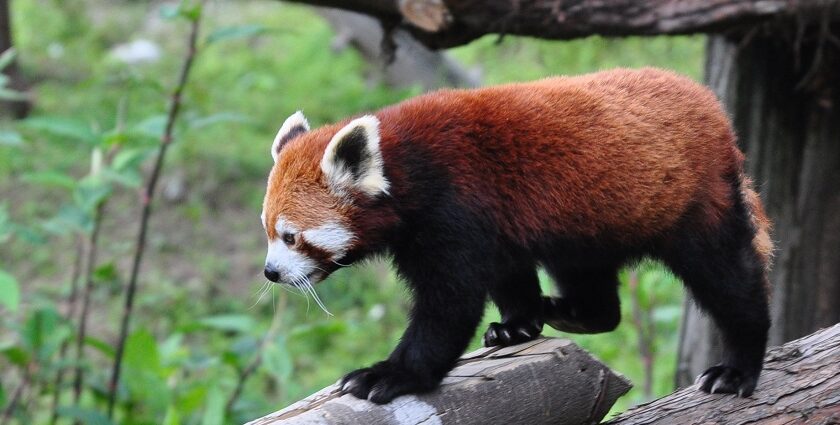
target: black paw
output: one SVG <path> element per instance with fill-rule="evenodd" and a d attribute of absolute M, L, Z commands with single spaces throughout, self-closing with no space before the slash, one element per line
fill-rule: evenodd
<path fill-rule="evenodd" d="M 525 321 L 523 320 L 513 320 L 503 323 L 494 322 L 490 324 L 488 329 L 484 335 L 484 344 L 486 347 L 499 346 L 507 346 L 514 345 L 532 340 L 538 337 L 542 330 L 542 323 L 538 320 Z"/>
<path fill-rule="evenodd" d="M 738 369 L 733 367 L 722 365 L 712 366 L 697 378 L 697 383 L 702 391 L 710 393 L 734 393 L 741 397 L 747 397 L 752 394 L 756 386 L 758 378 L 758 374 L 751 374 L 745 373 Z"/>
<path fill-rule="evenodd" d="M 400 395 L 430 391 L 436 387 L 437 381 L 426 378 L 413 373 L 391 362 L 383 361 L 371 367 L 357 370 L 350 373 L 341 380 L 339 386 L 342 393 L 348 393 L 360 399 L 366 399 L 374 403 L 381 404 L 387 403 Z"/>

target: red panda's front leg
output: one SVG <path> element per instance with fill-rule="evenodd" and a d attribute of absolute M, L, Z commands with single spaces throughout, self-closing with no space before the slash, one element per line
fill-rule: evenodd
<path fill-rule="evenodd" d="M 379 404 L 386 403 L 403 394 L 428 392 L 436 387 L 467 347 L 477 328 L 483 314 L 486 297 L 485 283 L 493 278 L 492 256 L 484 248 L 490 244 L 468 237 L 456 238 L 449 235 L 434 241 L 425 236 L 422 249 L 416 247 L 394 253 L 399 272 L 411 287 L 414 302 L 410 316 L 410 323 L 400 342 L 388 359 L 369 367 L 352 372 L 343 378 L 340 384 L 342 391 Z"/>

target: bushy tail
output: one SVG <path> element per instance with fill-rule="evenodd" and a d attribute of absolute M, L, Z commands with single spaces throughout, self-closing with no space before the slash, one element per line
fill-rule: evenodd
<path fill-rule="evenodd" d="M 761 201 L 757 193 L 754 191 L 751 179 L 745 175 L 741 174 L 741 189 L 742 195 L 750 214 L 751 223 L 756 232 L 753 241 L 753 246 L 765 266 L 765 270 L 769 271 L 771 266 L 774 252 L 773 242 L 770 235 L 772 224 L 766 215 Z"/>

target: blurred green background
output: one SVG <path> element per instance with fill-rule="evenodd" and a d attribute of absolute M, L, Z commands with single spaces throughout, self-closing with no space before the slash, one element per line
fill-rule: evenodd
<path fill-rule="evenodd" d="M 376 78 L 375 68 L 352 49 L 334 50 L 332 28 L 309 8 L 273 1 L 211 1 L 204 6 L 198 56 L 184 96 L 184 106 L 158 189 L 126 352 L 115 421 L 133 424 L 197 424 L 240 423 L 282 408 L 339 379 L 344 373 L 386 357 L 401 335 L 410 299 L 386 262 L 373 261 L 340 271 L 316 288 L 332 318 L 298 294 L 267 286 L 262 274 L 265 242 L 259 219 L 265 179 L 272 162 L 268 148 L 278 127 L 289 114 L 301 108 L 315 126 L 390 104 L 422 92 L 420 88 L 389 88 Z M 0 405 L 4 406 L 4 420 L 13 423 L 49 423 L 54 395 L 60 390 L 58 417 L 63 422 L 107 423 L 104 405 L 140 211 L 139 195 L 164 123 L 167 101 L 184 55 L 188 22 L 176 15 L 177 3 L 91 0 L 13 0 L 11 4 L 18 63 L 32 87 L 35 108 L 24 121 L 3 121 L 0 133 Z M 660 66 L 701 78 L 703 37 L 588 39 L 570 42 L 488 37 L 448 52 L 468 68 L 480 71 L 484 85 L 562 74 L 575 74 L 619 66 Z M 646 262 L 622 273 L 623 323 L 615 333 L 591 336 L 567 335 L 637 385 L 613 410 L 619 411 L 672 390 L 683 293 L 680 283 L 656 264 Z M 92 230 L 97 205 L 104 204 L 97 262 L 92 267 L 93 288 L 82 362 L 76 362 L 74 343 L 60 357 L 61 345 L 78 335 L 78 316 L 66 318 L 78 248 Z M 129 64 L 115 57 L 114 46 L 142 39 L 159 46 L 159 59 Z M 85 372 L 80 404 L 73 404 L 69 371 L 60 388 L 55 386 L 56 371 L 78 367 Z M 103 151 L 109 159 L 93 177 L 90 166 Z M 485 324 L 499 319 L 494 306 L 488 306 Z M 484 324 L 472 343 L 478 348 Z M 550 291 L 550 281 L 543 275 L 544 290 Z"/>

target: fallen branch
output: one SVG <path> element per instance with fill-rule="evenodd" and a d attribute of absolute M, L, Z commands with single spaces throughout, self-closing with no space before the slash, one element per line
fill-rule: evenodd
<path fill-rule="evenodd" d="M 736 27 L 745 27 L 773 19 L 831 15 L 840 17 L 840 1 L 834 0 L 684 0 L 680 1 L 666 0 L 587 0 L 569 1 L 547 0 L 490 0 L 486 1 L 452 0 L 290 0 L 295 2 L 343 9 L 368 14 L 384 22 L 398 23 L 424 44 L 433 48 L 444 48 L 462 45 L 487 34 L 532 36 L 547 39 L 573 39 L 597 34 L 611 36 L 707 33 L 731 30 Z"/>
<path fill-rule="evenodd" d="M 607 413 L 616 400 L 631 388 L 629 381 L 609 369 L 570 341 L 561 339 L 539 339 L 528 343 L 506 348 L 480 349 L 461 358 L 457 367 L 451 371 L 439 389 L 427 394 L 400 397 L 385 405 L 379 405 L 347 395 L 340 395 L 335 384 L 282 410 L 253 421 L 248 425 L 291 424 L 409 424 L 472 423 L 583 424 L 598 423 Z"/>
<path fill-rule="evenodd" d="M 765 359 L 765 366 L 756 391 L 750 398 L 739 398 L 729 394 L 702 394 L 693 386 L 683 389 L 661 399 L 635 407 L 608 422 L 613 425 L 636 425 L 658 423 L 693 424 L 785 424 L 795 423 L 834 424 L 840 423 L 840 324 L 770 350 Z"/>

